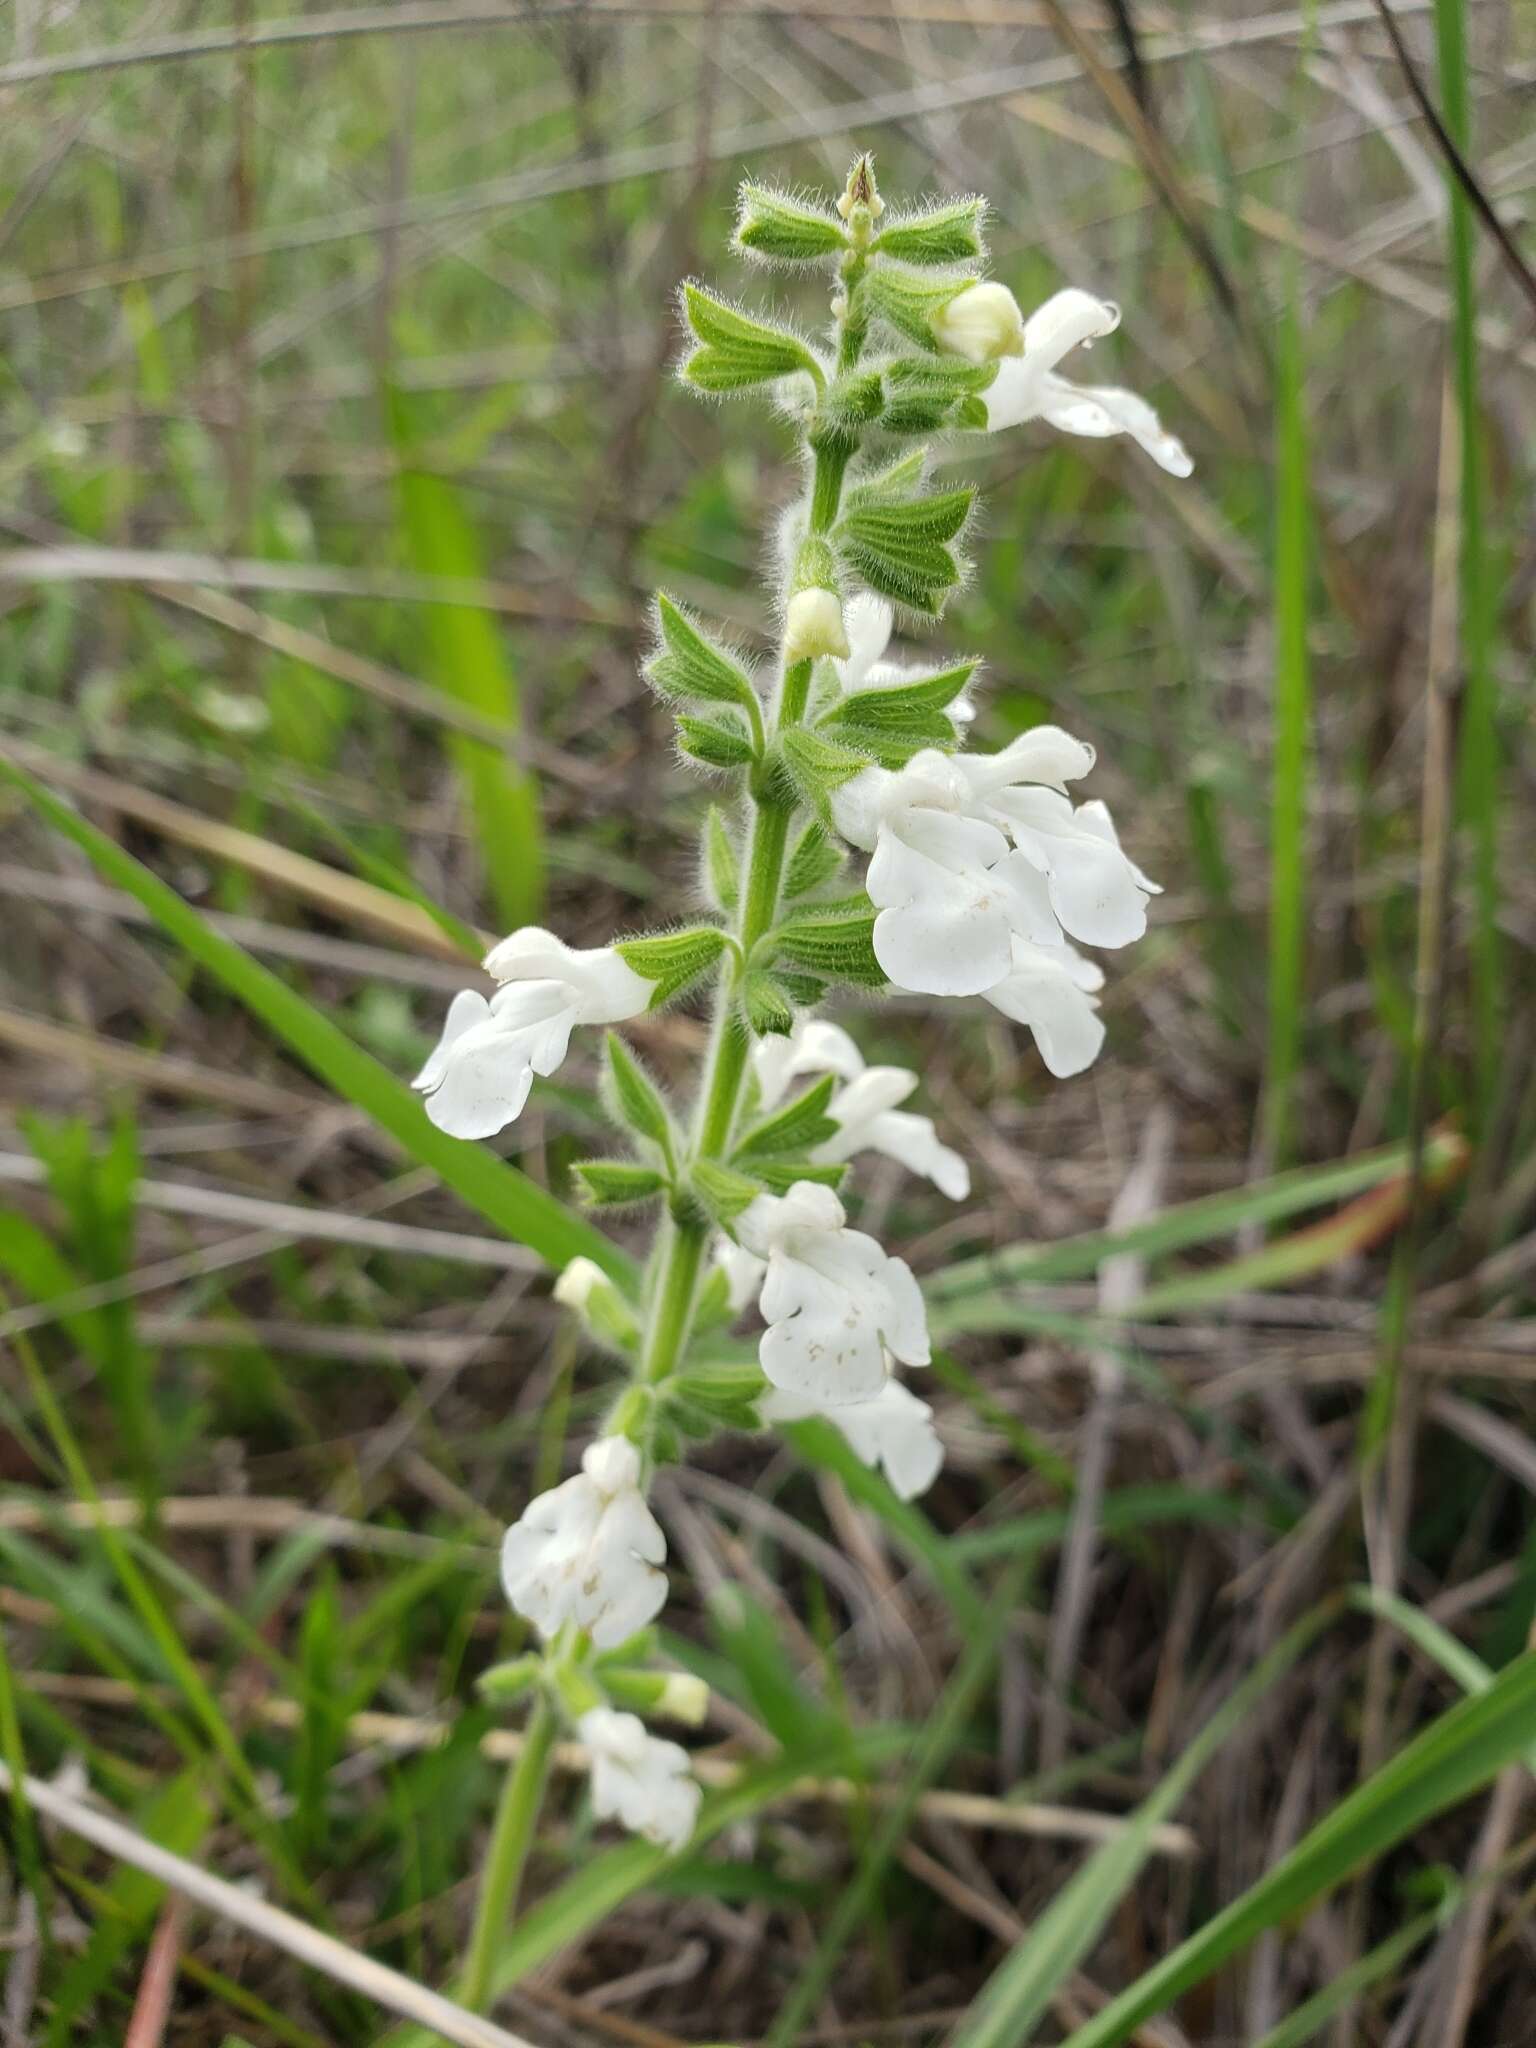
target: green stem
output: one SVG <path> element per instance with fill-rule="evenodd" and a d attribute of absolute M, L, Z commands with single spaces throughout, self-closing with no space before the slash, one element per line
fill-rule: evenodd
<path fill-rule="evenodd" d="M 778 916 L 788 836 L 795 805 L 769 783 L 753 791 L 754 815 L 745 883 L 741 895 L 736 966 L 723 974 L 719 987 L 694 1139 L 694 1157 L 718 1161 L 728 1153 L 749 1057 L 750 1034 L 738 1000 L 737 983 L 758 942 L 772 929 Z M 664 1226 L 653 1256 L 654 1287 L 650 1299 L 636 1380 L 653 1387 L 673 1374 L 687 1350 L 709 1227 L 698 1219 L 671 1217 Z M 854 439 L 841 433 L 825 435 L 815 443 L 809 530 L 823 534 L 835 524 L 847 468 L 857 446 Z M 804 721 L 814 665 L 805 659 L 783 669 L 774 719 L 774 737 Z M 864 328 L 856 322 L 843 325 L 839 357 L 845 366 L 859 358 Z M 862 251 L 845 274 L 850 294 L 863 272 Z"/>
<path fill-rule="evenodd" d="M 475 2013 L 483 2012 L 491 1994 L 497 1948 L 510 1920 L 543 1798 L 558 1722 L 556 1712 L 543 1692 L 538 1693 L 519 1756 L 506 1772 L 491 1839 L 482 1871 L 474 1923 L 460 1980 L 454 1991 L 459 2002 Z"/>

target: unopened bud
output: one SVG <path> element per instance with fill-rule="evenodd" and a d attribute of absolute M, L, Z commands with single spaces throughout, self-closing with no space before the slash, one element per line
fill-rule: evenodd
<path fill-rule="evenodd" d="M 702 1725 L 708 1711 L 710 1690 L 705 1680 L 691 1673 L 668 1673 L 655 1708 L 658 1715 L 691 1727 Z"/>
<path fill-rule="evenodd" d="M 593 1336 L 620 1349 L 631 1349 L 638 1338 L 638 1327 L 632 1310 L 607 1275 L 589 1258 L 580 1256 L 567 1263 L 558 1276 L 552 1290 L 553 1299 L 582 1318 Z"/>
<path fill-rule="evenodd" d="M 489 1667 L 476 1681 L 477 1689 L 486 1700 L 504 1703 L 514 1701 L 525 1694 L 537 1683 L 543 1668 L 542 1658 L 529 1654 L 514 1660 Z"/>
<path fill-rule="evenodd" d="M 606 1277 L 593 1260 L 580 1255 L 568 1263 L 558 1277 L 552 1290 L 554 1300 L 579 1313 L 584 1312 L 595 1287 L 608 1285 Z"/>
<path fill-rule="evenodd" d="M 1018 303 L 1007 287 L 995 281 L 982 281 L 966 287 L 931 316 L 929 325 L 940 347 L 973 363 L 985 364 L 1005 356 L 1022 355 L 1024 346 L 1023 321 Z"/>
<path fill-rule="evenodd" d="M 850 171 L 845 191 L 837 201 L 837 209 L 844 221 L 848 221 L 855 208 L 862 207 L 867 209 L 871 219 L 878 219 L 885 209 L 885 204 L 876 187 L 874 175 L 873 159 L 866 153 L 856 159 Z"/>
<path fill-rule="evenodd" d="M 787 609 L 784 651 L 786 660 L 792 662 L 823 656 L 847 658 L 849 650 L 841 603 L 835 592 L 821 588 L 806 588 L 792 597 Z"/>

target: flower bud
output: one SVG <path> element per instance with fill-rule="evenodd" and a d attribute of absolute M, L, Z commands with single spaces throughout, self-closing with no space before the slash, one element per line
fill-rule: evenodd
<path fill-rule="evenodd" d="M 1022 355 L 1024 344 L 1022 313 L 1012 293 L 1003 284 L 989 280 L 968 285 L 930 317 L 930 327 L 940 347 L 979 365 L 1007 356 Z"/>
<path fill-rule="evenodd" d="M 514 1702 L 532 1689 L 542 1674 L 543 1662 L 540 1657 L 531 1654 L 490 1667 L 480 1675 L 476 1682 L 478 1691 L 487 1700 L 502 1704 Z"/>
<path fill-rule="evenodd" d="M 708 1711 L 710 1692 L 705 1680 L 691 1673 L 667 1673 L 656 1706 L 657 1715 L 691 1727 L 701 1726 Z"/>
<path fill-rule="evenodd" d="M 631 1349 L 638 1338 L 638 1329 L 633 1312 L 608 1277 L 593 1261 L 585 1257 L 576 1257 L 563 1268 L 552 1288 L 553 1299 L 580 1317 L 593 1337 L 622 1349 Z"/>
<path fill-rule="evenodd" d="M 788 663 L 823 656 L 846 658 L 849 650 L 840 600 L 835 592 L 821 588 L 806 588 L 792 597 L 787 608 L 784 653 Z"/>

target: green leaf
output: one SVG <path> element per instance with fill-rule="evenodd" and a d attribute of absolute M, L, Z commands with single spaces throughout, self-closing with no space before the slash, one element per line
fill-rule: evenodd
<path fill-rule="evenodd" d="M 683 287 L 684 309 L 689 326 L 701 345 L 684 362 L 681 375 L 698 389 L 722 396 L 760 386 L 799 372 L 809 373 L 820 391 L 825 381 L 819 365 L 805 343 L 791 331 L 758 319 L 690 282 Z"/>
<path fill-rule="evenodd" d="M 159 878 L 78 815 L 31 775 L 0 755 L 0 772 L 66 837 L 85 852 L 106 879 L 131 894 L 192 960 L 210 971 L 336 1092 L 362 1109 L 414 1158 L 437 1173 L 462 1199 L 510 1237 L 529 1246 L 557 1270 L 577 1256 L 589 1257 L 622 1285 L 633 1285 L 633 1267 L 625 1254 L 585 1220 L 484 1147 L 452 1138 L 432 1125 L 414 1092 L 358 1047 L 324 1015 L 210 925 Z"/>
<path fill-rule="evenodd" d="M 873 253 L 919 265 L 964 263 L 980 258 L 984 252 L 982 230 L 988 203 L 980 196 L 969 196 L 936 205 L 889 220 L 872 242 Z"/>
<path fill-rule="evenodd" d="M 680 747 L 685 754 L 709 767 L 721 769 L 738 769 L 752 765 L 759 756 L 745 725 L 731 715 L 709 720 L 681 714 L 676 721 Z"/>
<path fill-rule="evenodd" d="M 1454 1704 L 1361 1785 L 1343 1799 L 1253 1886 L 1217 1914 L 1071 2036 L 1065 2048 L 1112 2048 L 1270 1928 L 1289 1923 L 1362 1866 L 1398 1844 L 1439 1813 L 1473 1795 L 1529 1748 L 1536 1723 L 1536 1651 L 1527 1651 L 1504 1668 L 1485 1692 Z M 1017 2041 L 1015 2035 L 963 2037 L 965 2048 L 979 2048 L 983 2041 Z"/>
<path fill-rule="evenodd" d="M 786 971 L 781 964 L 774 969 L 774 979 L 791 1002 L 803 1008 L 812 1008 L 823 999 L 826 993 L 826 982 L 820 978 L 806 973 Z"/>
<path fill-rule="evenodd" d="M 838 1076 L 828 1075 L 790 1103 L 749 1130 L 738 1144 L 734 1156 L 743 1159 L 809 1150 L 835 1136 L 839 1126 L 825 1111 L 838 1082 Z"/>
<path fill-rule="evenodd" d="M 962 530 L 970 511 L 974 494 L 968 488 L 894 501 L 863 499 L 856 492 L 834 534 L 844 563 L 875 591 L 928 616 L 938 616 L 948 592 L 962 580 L 960 559 L 945 544 Z"/>
<path fill-rule="evenodd" d="M 819 917 L 808 913 L 779 925 L 772 939 L 780 957 L 832 980 L 872 989 L 886 986 L 886 977 L 875 956 L 872 935 L 876 912 L 871 908 Z"/>
<path fill-rule="evenodd" d="M 658 1169 L 630 1161 L 592 1159 L 576 1162 L 572 1169 L 582 1184 L 592 1207 L 614 1208 L 641 1203 L 663 1192 L 669 1183 Z"/>
<path fill-rule="evenodd" d="M 711 805 L 707 813 L 702 836 L 703 863 L 710 890 L 719 909 L 726 914 L 734 911 L 739 897 L 739 865 L 735 848 L 722 814 L 717 806 Z"/>
<path fill-rule="evenodd" d="M 883 373 L 885 396 L 878 424 L 889 433 L 931 433 L 947 427 L 986 423 L 986 407 L 975 403 L 979 395 L 997 378 L 997 364 L 972 365 L 952 356 L 899 359 L 885 366 Z"/>
<path fill-rule="evenodd" d="M 615 949 L 635 972 L 656 984 L 650 1003 L 652 1010 L 661 1007 L 711 969 L 730 943 L 725 933 L 716 926 L 704 925 L 669 933 L 618 942 Z"/>
<path fill-rule="evenodd" d="M 797 264 L 822 261 L 841 254 L 848 246 L 847 231 L 838 218 L 811 203 L 746 180 L 740 188 L 734 246 L 747 255 L 769 263 Z"/>
<path fill-rule="evenodd" d="M 751 1163 L 752 1173 L 771 1193 L 783 1195 L 799 1182 L 806 1181 L 836 1189 L 841 1188 L 849 1170 L 846 1162 L 821 1164 L 798 1159 L 783 1160 L 754 1158 Z"/>
<path fill-rule="evenodd" d="M 695 1161 L 690 1171 L 690 1186 L 707 1213 L 718 1223 L 727 1227 L 762 1191 L 756 1182 L 716 1161 L 701 1158 Z"/>
<path fill-rule="evenodd" d="M 830 881 L 843 867 L 846 854 L 819 823 L 813 821 L 805 827 L 790 854 L 785 875 L 784 892 L 787 899 L 792 900 L 810 893 Z"/>
<path fill-rule="evenodd" d="M 612 1109 L 621 1123 L 662 1149 L 670 1157 L 672 1129 L 666 1106 L 659 1092 L 621 1038 L 610 1030 L 605 1041 L 608 1089 Z"/>
<path fill-rule="evenodd" d="M 535 921 L 542 903 L 544 859 L 536 782 L 510 753 L 464 733 L 452 733 L 447 743 L 473 812 L 480 850 L 500 920 L 510 929 Z M 462 494 L 449 479 L 412 465 L 418 441 L 413 398 L 397 389 L 387 393 L 389 423 L 399 460 L 398 479 L 402 531 L 411 568 L 423 576 L 474 585 L 485 579 L 483 549 Z M 466 706 L 517 729 L 520 691 L 511 662 L 504 622 L 478 604 L 435 602 L 419 607 L 428 680 Z"/>
<path fill-rule="evenodd" d="M 646 664 L 645 675 L 661 695 L 669 700 L 696 700 L 731 705 L 760 718 L 759 698 L 746 671 L 703 632 L 665 593 L 657 593 L 656 616 L 662 647 Z"/>
<path fill-rule="evenodd" d="M 938 353 L 939 345 L 932 326 L 933 319 L 955 298 L 976 283 L 973 277 L 964 275 L 935 278 L 893 262 L 882 262 L 872 267 L 859 288 L 861 303 L 893 329 L 922 348 Z"/>
<path fill-rule="evenodd" d="M 806 801 L 820 808 L 828 794 L 871 765 L 871 754 L 802 727 L 795 727 L 781 736 L 780 744 L 784 765 L 791 779 Z"/>
<path fill-rule="evenodd" d="M 967 691 L 979 662 L 968 660 L 938 673 L 892 686 L 855 690 L 839 701 L 830 718 L 856 732 L 898 731 L 944 710 Z"/>
<path fill-rule="evenodd" d="M 794 1010 L 790 997 L 774 976 L 764 968 L 754 968 L 744 976 L 742 988 L 742 999 L 749 1026 L 755 1035 L 787 1035 L 794 1027 Z"/>

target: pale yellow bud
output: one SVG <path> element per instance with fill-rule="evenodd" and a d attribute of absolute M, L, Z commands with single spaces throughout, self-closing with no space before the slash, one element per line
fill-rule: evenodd
<path fill-rule="evenodd" d="M 703 1679 L 688 1673 L 668 1673 L 665 1677 L 655 1710 L 658 1715 L 690 1727 L 700 1726 L 705 1719 L 709 1702 L 709 1687 Z"/>
<path fill-rule="evenodd" d="M 1005 285 L 989 280 L 970 285 L 931 317 L 930 327 L 941 348 L 979 365 L 1007 356 L 1022 355 L 1024 347 L 1023 320 L 1017 301 Z"/>
<path fill-rule="evenodd" d="M 788 663 L 823 656 L 847 658 L 849 650 L 841 603 L 835 592 L 822 588 L 806 588 L 791 598 L 787 609 L 784 657 Z"/>
<path fill-rule="evenodd" d="M 560 1273 L 552 1289 L 553 1298 L 562 1305 L 578 1313 L 585 1310 L 595 1287 L 608 1285 L 607 1277 L 591 1258 L 577 1257 L 569 1262 Z"/>

